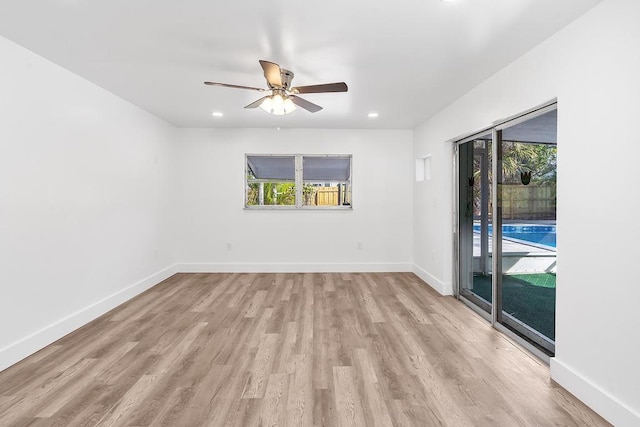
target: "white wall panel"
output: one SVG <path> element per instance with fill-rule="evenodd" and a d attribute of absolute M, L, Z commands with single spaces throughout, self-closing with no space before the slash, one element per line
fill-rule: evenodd
<path fill-rule="evenodd" d="M 640 208 L 637 174 L 640 144 L 637 122 L 640 115 L 640 29 L 636 22 L 640 14 L 640 2 L 632 0 L 607 0 L 430 119 L 415 130 L 414 157 L 433 154 L 432 180 L 414 183 L 414 257 L 417 268 L 441 281 L 444 293 L 451 293 L 452 271 L 452 145 L 446 141 L 465 133 L 483 129 L 493 122 L 521 112 L 554 98 L 558 98 L 558 264 L 556 358 L 552 362 L 552 377 L 617 425 L 640 425 L 640 370 L 637 363 L 640 350 L 638 339 L 640 284 L 636 270 L 640 232 L 636 218 Z"/>
<path fill-rule="evenodd" d="M 178 202 L 182 213 L 179 229 L 178 263 L 191 265 L 187 269 L 218 271 L 222 269 L 272 271 L 276 269 L 291 271 L 343 271 L 353 268 L 379 271 L 382 267 L 409 272 L 412 267 L 411 245 L 413 160 L 411 131 L 325 130 L 228 129 L 224 130 L 183 130 L 180 135 L 179 166 L 180 185 Z M 353 154 L 353 210 L 243 210 L 245 153 L 262 154 Z"/>
<path fill-rule="evenodd" d="M 0 199 L 0 370 L 6 367 L 117 305 L 170 274 L 167 268 L 173 264 L 173 214 L 171 198 L 175 128 L 89 82 L 0 37 Z"/>

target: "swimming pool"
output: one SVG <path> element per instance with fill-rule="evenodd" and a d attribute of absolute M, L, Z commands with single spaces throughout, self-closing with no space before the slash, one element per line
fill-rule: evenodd
<path fill-rule="evenodd" d="M 526 224 L 503 224 L 502 228 L 503 232 L 503 238 L 518 241 L 528 242 L 556 248 L 556 225 Z M 473 227 L 474 232 L 480 233 L 480 224 L 475 223 Z M 489 235 L 492 235 L 492 225 L 489 223 Z"/>

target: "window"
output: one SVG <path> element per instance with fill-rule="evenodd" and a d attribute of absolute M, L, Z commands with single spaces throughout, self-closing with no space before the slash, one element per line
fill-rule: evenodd
<path fill-rule="evenodd" d="M 246 170 L 245 207 L 261 209 L 301 208 L 316 209 L 350 209 L 352 204 L 351 197 L 351 155 L 246 155 Z"/>
<path fill-rule="evenodd" d="M 247 173 L 246 206 L 296 206 L 295 163 L 295 156 L 247 156 Z"/>
<path fill-rule="evenodd" d="M 351 185 L 350 181 L 351 169 L 351 156 L 302 156 L 303 206 L 351 206 Z"/>

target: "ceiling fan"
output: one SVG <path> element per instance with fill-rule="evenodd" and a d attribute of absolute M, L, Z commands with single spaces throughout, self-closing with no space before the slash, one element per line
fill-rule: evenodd
<path fill-rule="evenodd" d="M 315 93 L 340 92 L 347 92 L 348 88 L 346 83 L 342 82 L 295 87 L 291 87 L 291 82 L 295 74 L 289 70 L 281 69 L 279 65 L 265 60 L 259 60 L 261 66 L 268 85 L 268 89 L 214 82 L 204 82 L 204 85 L 229 87 L 234 88 L 254 90 L 262 92 L 271 91 L 271 94 L 264 97 L 244 107 L 245 108 L 255 108 L 259 107 L 268 112 L 277 115 L 287 114 L 293 112 L 297 106 L 313 113 L 320 111 L 322 107 L 297 96 L 298 94 Z"/>

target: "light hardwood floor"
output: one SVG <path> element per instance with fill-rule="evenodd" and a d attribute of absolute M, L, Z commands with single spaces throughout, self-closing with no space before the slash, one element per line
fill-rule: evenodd
<path fill-rule="evenodd" d="M 212 425 L 265 426 L 303 425 L 408 426 L 450 425 L 499 426 L 538 425 L 599 426 L 608 424 L 550 379 L 548 368 L 510 342 L 454 298 L 439 296 L 411 273 L 350 274 L 313 274 L 178 274 L 10 368 L 0 373 L 0 426 L 153 425 L 190 426 Z"/>

